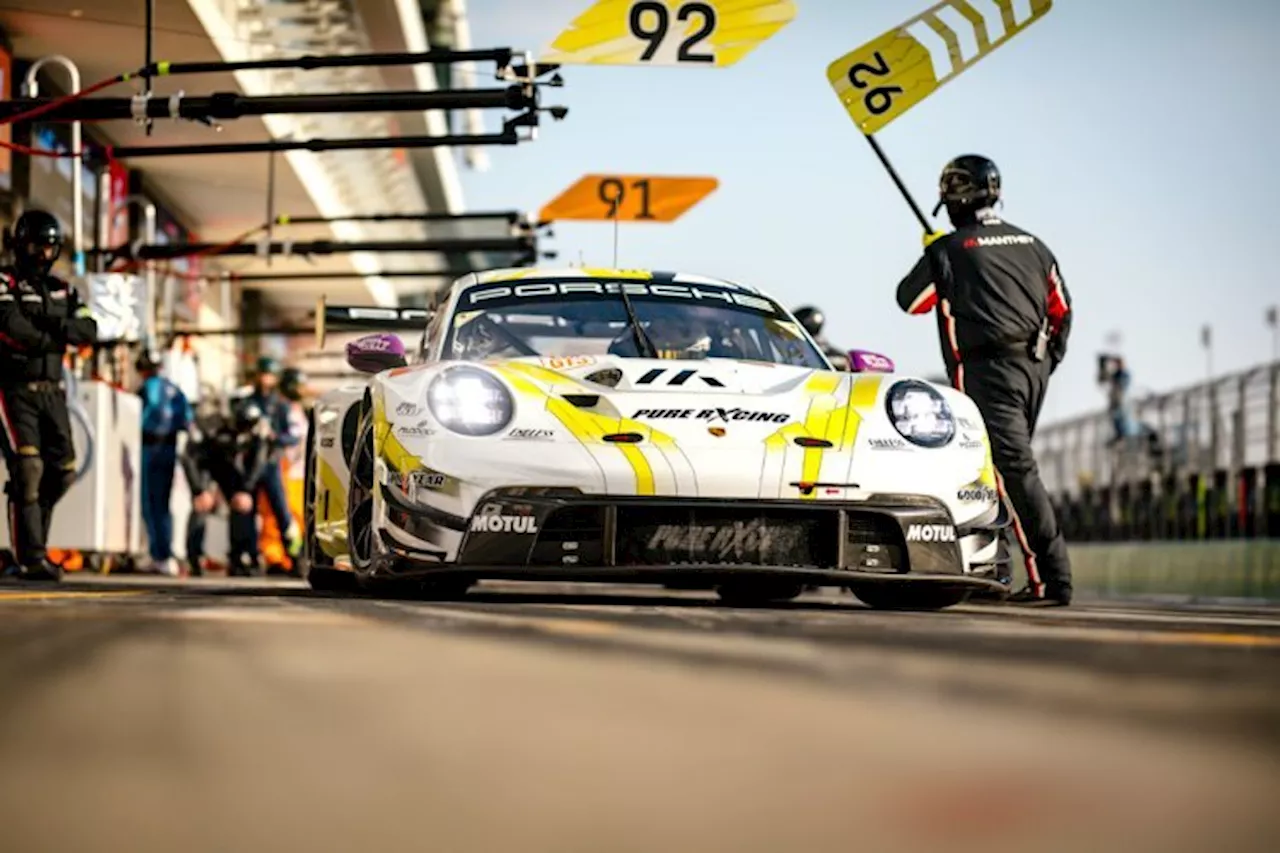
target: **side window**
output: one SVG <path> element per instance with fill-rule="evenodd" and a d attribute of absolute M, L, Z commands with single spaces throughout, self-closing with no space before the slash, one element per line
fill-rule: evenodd
<path fill-rule="evenodd" d="M 420 353 L 420 361 L 432 361 L 438 349 L 447 314 L 447 301 L 436 307 L 435 311 L 426 328 L 422 341 Z"/>

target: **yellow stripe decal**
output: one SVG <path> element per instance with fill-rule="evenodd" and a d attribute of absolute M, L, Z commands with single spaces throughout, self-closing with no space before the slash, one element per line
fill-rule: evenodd
<path fill-rule="evenodd" d="M 386 417 L 384 400 L 380 394 L 375 394 L 373 401 L 374 427 L 374 439 L 375 453 L 379 456 L 396 472 L 402 474 L 424 467 L 420 458 L 410 453 L 391 432 L 391 425 Z"/>
<path fill-rule="evenodd" d="M 346 491 L 337 473 L 332 466 L 323 459 L 318 459 L 320 487 L 331 496 L 328 505 L 329 512 L 325 513 L 321 520 L 325 521 L 346 520 Z M 322 494 L 317 494 L 317 502 L 323 505 Z"/>
<path fill-rule="evenodd" d="M 855 442 L 862 422 L 866 412 L 876 401 L 881 383 L 881 377 L 861 377 L 855 381 L 850 393 L 847 411 L 847 416 L 841 446 L 846 447 L 851 450 Z"/>
<path fill-rule="evenodd" d="M 837 407 L 835 395 L 825 395 L 812 399 L 804 424 L 805 434 L 810 437 L 823 438 L 827 434 L 830 417 Z M 819 481 L 824 448 L 818 447 L 806 447 L 803 451 L 801 481 L 811 483 Z M 801 495 L 805 499 L 816 499 L 816 490 Z"/>
<path fill-rule="evenodd" d="M 547 383 L 561 383 L 579 387 L 585 387 L 571 378 L 542 367 L 521 363 L 511 363 L 493 367 L 521 393 L 544 399 L 548 411 L 557 418 L 574 437 L 584 444 L 604 443 L 603 436 L 617 432 L 637 432 L 657 446 L 671 448 L 676 445 L 672 437 L 654 430 L 649 425 L 625 418 L 612 418 L 583 411 L 565 400 L 555 397 L 521 373 Z M 636 494 L 647 495 L 655 494 L 656 488 L 655 479 L 651 464 L 640 447 L 634 444 L 613 443 L 636 473 Z"/>
<path fill-rule="evenodd" d="M 842 374 L 831 372 L 822 372 L 814 375 L 806 381 L 805 390 L 810 393 L 819 394 L 833 394 L 845 378 Z"/>

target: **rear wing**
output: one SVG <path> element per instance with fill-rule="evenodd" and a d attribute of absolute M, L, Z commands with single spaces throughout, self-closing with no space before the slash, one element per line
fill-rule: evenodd
<path fill-rule="evenodd" d="M 330 328 L 351 331 L 370 331 L 425 330 L 425 326 L 435 313 L 435 309 L 408 307 L 390 308 L 366 306 L 328 305 L 324 296 L 318 298 L 315 316 L 315 327 L 317 348 L 324 348 L 327 333 Z"/>

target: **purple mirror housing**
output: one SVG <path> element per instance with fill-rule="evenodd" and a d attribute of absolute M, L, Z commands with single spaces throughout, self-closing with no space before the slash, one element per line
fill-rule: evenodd
<path fill-rule="evenodd" d="M 893 373 L 895 369 L 894 362 L 889 358 L 881 354 L 869 351 L 855 349 L 848 352 L 849 368 L 851 372 Z"/>
<path fill-rule="evenodd" d="M 393 334 L 382 333 L 366 335 L 346 345 L 346 361 L 352 368 L 363 373 L 372 374 L 406 365 L 405 347 L 400 338 Z"/>

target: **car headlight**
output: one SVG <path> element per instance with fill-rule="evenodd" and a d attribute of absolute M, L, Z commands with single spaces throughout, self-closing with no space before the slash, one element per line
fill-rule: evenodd
<path fill-rule="evenodd" d="M 427 391 L 428 405 L 434 417 L 448 430 L 467 436 L 487 436 L 502 430 L 511 422 L 514 413 L 513 399 L 506 386 L 486 371 L 470 367 L 456 367 L 445 370 L 432 381 Z"/>
<path fill-rule="evenodd" d="M 886 406 L 889 419 L 902 437 L 919 446 L 929 448 L 943 447 L 953 439 L 956 431 L 955 420 L 943 395 L 929 384 L 913 380 L 897 382 L 890 389 L 886 399 Z"/>

